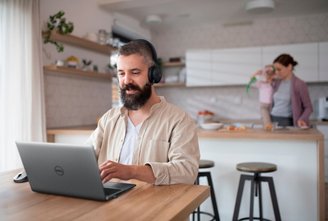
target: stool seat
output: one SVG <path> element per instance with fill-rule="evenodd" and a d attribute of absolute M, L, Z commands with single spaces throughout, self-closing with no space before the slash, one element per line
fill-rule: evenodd
<path fill-rule="evenodd" d="M 276 165 L 271 163 L 257 162 L 243 162 L 245 163 L 241 163 L 237 164 L 236 168 L 238 171 L 256 173 L 266 173 L 273 172 L 277 170 L 277 166 Z"/>
<path fill-rule="evenodd" d="M 246 174 L 241 174 L 239 183 L 235 205 L 233 216 L 233 221 L 249 220 L 253 221 L 254 220 L 270 220 L 263 218 L 262 192 L 261 183 L 267 183 L 269 187 L 275 220 L 277 221 L 281 221 L 281 218 L 277 198 L 273 181 L 273 177 L 269 176 L 261 176 L 261 173 L 266 173 L 273 172 L 277 170 L 277 165 L 271 163 L 259 162 L 244 162 L 236 165 L 236 170 L 244 172 L 253 173 L 252 175 Z M 250 197 L 250 204 L 249 217 L 239 218 L 239 212 L 241 204 L 245 182 L 249 180 L 251 184 Z M 254 200 L 257 196 L 259 203 L 258 201 L 259 209 L 259 217 L 254 217 Z"/>
<path fill-rule="evenodd" d="M 215 164 L 214 161 L 208 160 L 203 160 L 201 159 L 199 163 L 199 168 L 201 169 L 210 168 L 214 167 Z"/>

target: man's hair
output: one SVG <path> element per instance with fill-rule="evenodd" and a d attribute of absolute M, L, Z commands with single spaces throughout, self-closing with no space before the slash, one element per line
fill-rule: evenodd
<path fill-rule="evenodd" d="M 118 52 L 118 56 L 122 55 L 124 56 L 128 56 L 134 54 L 138 54 L 144 57 L 146 62 L 149 66 L 150 67 L 154 65 L 153 57 L 151 48 L 149 46 L 146 42 L 137 40 L 133 40 L 125 44 L 119 48 Z"/>

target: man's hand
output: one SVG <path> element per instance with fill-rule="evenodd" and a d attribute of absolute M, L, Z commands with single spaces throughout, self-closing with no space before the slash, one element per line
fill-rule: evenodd
<path fill-rule="evenodd" d="M 113 178 L 117 178 L 123 180 L 136 179 L 147 182 L 152 183 L 156 182 L 155 181 L 155 177 L 152 170 L 150 166 L 146 165 L 139 166 L 135 165 L 127 165 L 114 162 L 109 160 L 103 163 L 99 166 L 101 179 L 103 183 L 105 183 L 109 181 L 109 180 Z"/>
<path fill-rule="evenodd" d="M 101 178 L 103 183 L 105 183 L 111 179 L 114 178 L 125 180 L 132 179 L 130 178 L 134 177 L 133 172 L 133 167 L 129 165 L 126 165 L 118 163 L 111 161 L 107 161 L 102 164 L 99 166 Z"/>

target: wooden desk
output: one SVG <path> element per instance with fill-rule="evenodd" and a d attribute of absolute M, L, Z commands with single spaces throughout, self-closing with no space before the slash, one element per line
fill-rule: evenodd
<path fill-rule="evenodd" d="M 31 191 L 29 183 L 16 184 L 11 180 L 18 170 L 2 173 L 0 173 L 0 220 L 98 220 L 125 220 L 129 221 L 134 220 L 140 220 L 144 221 L 149 220 L 186 220 L 191 212 L 195 210 L 209 195 L 209 186 L 201 186 L 181 184 L 166 186 L 156 186 L 135 180 L 131 181 L 138 185 L 131 190 L 114 199 L 107 202 L 103 202 L 60 196 L 36 193 Z"/>

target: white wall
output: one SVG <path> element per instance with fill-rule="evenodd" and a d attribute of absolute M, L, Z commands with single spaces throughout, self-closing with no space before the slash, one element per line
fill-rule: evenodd
<path fill-rule="evenodd" d="M 46 113 L 47 127 L 56 127 L 82 125 L 95 124 L 97 118 L 107 111 L 111 106 L 111 83 L 94 80 L 62 76 L 63 75 L 46 74 L 45 78 Z M 40 0 L 41 16 L 41 20 L 44 24 L 47 21 L 49 16 L 54 14 L 61 10 L 65 11 L 65 18 L 74 23 L 74 30 L 72 34 L 78 36 L 82 37 L 89 33 L 98 33 L 98 29 L 104 29 L 110 32 L 113 21 L 111 14 L 99 8 L 96 1 L 82 0 L 72 0 L 68 1 L 62 0 Z M 58 53 L 52 44 L 43 45 L 43 64 L 46 65 L 53 63 L 59 59 L 63 60 L 72 55 L 77 56 L 80 60 L 85 59 L 93 60 L 93 64 L 98 65 L 99 71 L 103 72 L 106 66 L 109 62 L 109 56 L 77 48 L 66 44 L 63 53 Z"/>
<path fill-rule="evenodd" d="M 166 59 L 170 57 L 183 56 L 187 49 L 204 49 L 227 48 L 263 46 L 285 44 L 312 42 L 328 41 L 328 13 L 322 14 L 293 17 L 286 17 L 254 20 L 252 25 L 246 25 L 226 27 L 219 22 L 215 24 L 204 24 L 200 26 L 187 26 L 176 29 L 166 29 L 158 33 L 153 33 L 153 39 L 160 57 Z"/>

